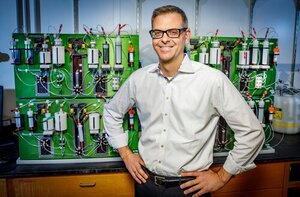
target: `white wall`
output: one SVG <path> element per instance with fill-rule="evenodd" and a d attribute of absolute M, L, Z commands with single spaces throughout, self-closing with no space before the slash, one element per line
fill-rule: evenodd
<path fill-rule="evenodd" d="M 41 17 L 41 32 L 53 33 L 57 33 L 58 30 L 61 23 L 63 26 L 61 34 L 62 33 L 73 33 L 74 31 L 73 10 L 73 0 L 40 0 L 40 4 L 41 8 L 40 7 Z M 30 0 L 30 3 L 33 4 L 33 0 Z M 34 16 L 32 16 L 31 19 L 34 20 Z M 55 29 L 51 28 L 54 27 Z"/>
<path fill-rule="evenodd" d="M 280 57 L 278 61 L 277 79 L 280 79 L 286 82 L 290 81 L 290 74 L 292 60 L 293 50 L 294 19 L 295 17 L 294 0 L 263 0 L 265 1 L 258 0 L 255 5 L 254 14 L 254 20 L 253 25 L 257 30 L 260 37 L 264 37 L 266 31 L 266 27 L 274 28 L 274 33 L 268 34 L 272 37 L 279 37 Z"/>
<path fill-rule="evenodd" d="M 17 27 L 16 14 L 16 1 L 10 0 L 4 0 L 6 1 L 1 1 L 0 12 L 0 23 L 1 27 L 0 34 L 0 52 L 10 54 L 9 48 L 10 48 L 11 35 L 13 32 L 17 32 L 16 27 Z M 0 62 L 0 85 L 3 85 L 5 89 L 14 89 L 14 78 L 13 71 L 14 67 L 8 62 Z"/>
<path fill-rule="evenodd" d="M 246 33 L 248 32 L 249 20 L 249 14 L 248 1 L 242 0 L 200 0 L 199 21 L 199 35 L 210 35 L 215 33 L 218 28 L 219 30 L 219 36 L 227 36 L 242 37 L 240 29 Z"/>
<path fill-rule="evenodd" d="M 131 33 L 136 33 L 136 0 L 129 0 L 125 1 L 115 0 L 101 0 L 103 1 L 95 0 L 88 0 L 90 1 L 84 0 L 86 1 L 79 1 L 79 13 L 80 17 L 79 22 L 79 32 L 84 33 L 83 29 L 83 25 L 87 25 L 89 27 L 96 28 L 97 25 L 103 26 L 107 34 L 111 32 L 120 24 L 129 24 L 123 29 Z"/>
<path fill-rule="evenodd" d="M 289 73 L 292 60 L 293 30 L 295 15 L 294 0 L 256 0 L 254 11 L 253 25 L 262 38 L 266 27 L 274 27 L 278 35 L 279 40 L 280 54 L 278 70 L 281 78 L 288 81 L 290 73 Z M 219 29 L 219 36 L 241 36 L 240 29 L 248 34 L 249 18 L 249 0 L 200 0 L 199 11 L 198 35 L 206 35 Z M 119 23 L 128 25 L 124 30 L 135 33 L 137 31 L 136 14 L 137 5 L 136 0 L 79 0 L 79 33 L 83 33 L 83 25 L 94 28 L 98 25 L 103 26 L 108 33 L 114 30 Z M 140 55 L 143 66 L 158 60 L 152 48 L 151 41 L 148 31 L 151 29 L 151 16 L 153 9 L 159 6 L 169 4 L 177 5 L 185 11 L 189 20 L 189 25 L 194 35 L 195 29 L 195 12 L 194 7 L 196 0 L 141 0 L 140 31 Z M 59 25 L 63 24 L 62 33 L 74 33 L 73 8 L 73 0 L 41 0 L 41 31 L 53 33 L 58 30 Z M 0 52 L 10 53 L 9 52 L 11 34 L 17 25 L 16 22 L 16 0 L 2 0 L 0 8 L 0 22 L 1 26 L 0 37 Z M 9 62 L 0 63 L 0 83 L 6 89 L 14 89 L 13 67 Z M 34 23 L 33 4 L 34 0 L 30 0 L 31 6 L 31 31 L 34 32 Z M 299 35 L 298 42 L 298 54 L 300 50 Z M 300 63 L 299 54 L 297 57 L 297 63 Z"/>

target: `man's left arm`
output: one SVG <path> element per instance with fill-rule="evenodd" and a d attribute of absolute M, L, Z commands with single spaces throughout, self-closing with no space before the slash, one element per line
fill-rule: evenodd
<path fill-rule="evenodd" d="M 265 137 L 263 129 L 260 122 L 243 97 L 226 76 L 222 75 L 223 80 L 219 80 L 219 91 L 220 95 L 217 99 L 219 112 L 221 116 L 225 119 L 227 123 L 234 133 L 235 140 L 233 149 L 229 152 L 224 164 L 223 167 L 227 172 L 231 174 L 236 175 L 248 170 L 255 168 L 254 160 L 257 156 L 261 150 L 263 146 Z"/>

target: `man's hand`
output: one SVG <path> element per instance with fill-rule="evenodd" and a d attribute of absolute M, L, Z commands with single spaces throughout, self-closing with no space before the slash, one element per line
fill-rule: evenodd
<path fill-rule="evenodd" d="M 182 173 L 181 176 L 192 176 L 196 178 L 183 184 L 181 184 L 180 188 L 184 190 L 184 194 L 187 194 L 194 193 L 193 197 L 197 197 L 203 195 L 203 194 L 216 191 L 224 186 L 230 179 L 232 175 L 224 170 L 222 167 L 218 172 L 215 172 L 209 169 L 209 170 L 204 171 L 186 172 Z"/>
<path fill-rule="evenodd" d="M 142 168 L 142 166 L 145 166 L 144 162 L 139 155 L 140 154 L 134 154 L 127 145 L 124 147 L 118 149 L 118 150 L 121 157 L 125 164 L 127 169 L 131 175 L 139 184 L 147 182 L 146 181 L 146 180 L 148 177 L 147 175 Z"/>

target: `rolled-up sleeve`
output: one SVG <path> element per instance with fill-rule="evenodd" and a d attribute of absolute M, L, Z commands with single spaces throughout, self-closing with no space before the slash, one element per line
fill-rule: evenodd
<path fill-rule="evenodd" d="M 127 112 L 134 104 L 134 100 L 132 96 L 132 89 L 131 85 L 130 78 L 128 78 L 121 87 L 118 91 L 109 102 L 105 103 L 103 111 L 103 117 L 104 129 L 108 137 L 108 141 L 111 146 L 115 148 L 119 148 L 128 145 L 128 134 L 123 129 L 123 122 L 124 116 Z"/>
<path fill-rule="evenodd" d="M 220 114 L 226 121 L 229 126 L 233 131 L 235 140 L 233 149 L 229 153 L 223 166 L 226 171 L 234 175 L 238 174 L 251 169 L 255 167 L 254 160 L 259 153 L 263 145 L 264 141 L 264 132 L 262 127 L 260 123 L 253 112 L 248 105 L 242 96 L 233 85 L 225 75 L 221 74 L 220 80 L 218 80 L 218 84 L 215 90 L 215 95 L 217 95 L 214 100 L 218 111 Z"/>

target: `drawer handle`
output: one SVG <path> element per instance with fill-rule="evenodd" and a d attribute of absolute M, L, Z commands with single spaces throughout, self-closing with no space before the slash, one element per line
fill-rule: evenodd
<path fill-rule="evenodd" d="M 96 182 L 92 183 L 80 183 L 80 187 L 95 187 L 96 186 Z"/>

